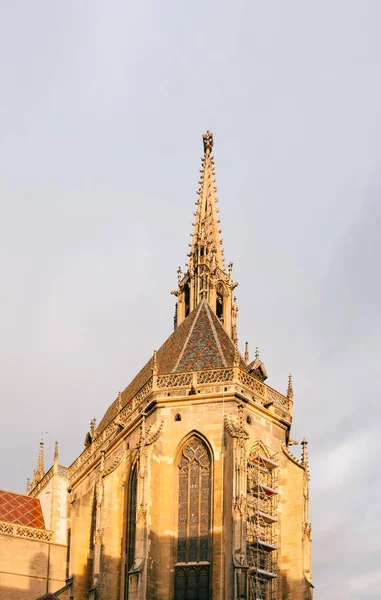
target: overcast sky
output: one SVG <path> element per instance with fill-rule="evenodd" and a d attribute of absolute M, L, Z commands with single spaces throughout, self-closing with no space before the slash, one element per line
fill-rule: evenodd
<path fill-rule="evenodd" d="M 379 599 L 381 580 L 380 553 L 380 430 L 381 90 L 381 3 L 377 0 L 248 0 L 201 2 L 98 0 L 0 1 L 0 6 L 1 93 L 0 98 L 0 258 L 1 280 L 0 317 L 0 383 L 2 423 L 0 441 L 0 487 L 22 492 L 36 464 L 40 432 L 45 432 L 46 467 L 50 467 L 55 439 L 60 441 L 60 463 L 69 465 L 82 449 L 91 418 L 101 418 L 107 407 L 172 331 L 174 298 L 168 294 L 176 285 L 176 267 L 185 264 L 202 152 L 202 133 L 209 127 L 213 132 L 220 214 L 226 258 L 233 261 L 238 288 L 240 349 L 248 340 L 252 353 L 258 345 L 269 375 L 269 384 L 285 393 L 290 369 L 295 386 L 293 439 L 308 438 L 310 452 L 315 600 Z"/>

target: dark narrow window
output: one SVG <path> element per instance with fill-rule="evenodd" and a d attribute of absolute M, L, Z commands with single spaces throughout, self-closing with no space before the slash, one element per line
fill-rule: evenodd
<path fill-rule="evenodd" d="M 135 465 L 132 475 L 130 485 L 129 503 L 128 520 L 128 527 L 127 560 L 128 570 L 132 570 L 135 558 L 136 519 L 137 507 L 137 468 Z"/>
<path fill-rule="evenodd" d="M 187 283 L 184 287 L 184 291 L 185 311 L 185 317 L 187 317 L 189 315 L 190 311 L 190 291 L 189 286 Z"/>
<path fill-rule="evenodd" d="M 194 436 L 187 442 L 182 452 L 179 464 L 179 493 L 178 516 L 178 541 L 176 575 L 176 600 L 209 600 L 209 579 L 210 575 L 209 560 L 209 544 L 211 493 L 211 458 L 207 447 L 198 437 Z"/>
<path fill-rule="evenodd" d="M 222 291 L 218 289 L 217 291 L 216 304 L 216 313 L 217 317 L 221 320 L 223 320 L 223 308 L 224 300 L 223 296 Z"/>

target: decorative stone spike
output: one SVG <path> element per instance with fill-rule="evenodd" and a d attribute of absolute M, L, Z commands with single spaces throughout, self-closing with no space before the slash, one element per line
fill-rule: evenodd
<path fill-rule="evenodd" d="M 119 413 L 119 412 L 122 408 L 122 398 L 121 391 L 119 391 L 118 394 L 117 403 L 116 412 Z"/>
<path fill-rule="evenodd" d="M 244 357 L 245 363 L 247 366 L 249 363 L 249 348 L 247 340 L 245 343 L 245 353 Z"/>
<path fill-rule="evenodd" d="M 54 454 L 53 469 L 53 473 L 55 476 L 58 472 L 58 462 L 59 458 L 58 449 L 58 441 L 56 441 L 55 444 Z"/>
<path fill-rule="evenodd" d="M 157 353 L 157 352 L 158 351 L 154 350 L 153 357 L 153 365 L 152 369 L 153 375 L 157 375 L 158 371 Z"/>
<path fill-rule="evenodd" d="M 302 447 L 302 465 L 306 467 L 307 469 L 308 465 L 308 459 L 307 446 L 308 442 L 304 437 L 301 443 Z"/>
<path fill-rule="evenodd" d="M 287 399 L 288 397 L 291 401 L 293 398 L 294 393 L 293 389 L 293 386 L 292 375 L 293 374 L 289 373 L 288 380 Z"/>
<path fill-rule="evenodd" d="M 58 441 L 55 441 L 54 458 L 54 462 L 58 462 L 59 455 L 58 446 Z"/>
<path fill-rule="evenodd" d="M 258 360 L 259 360 L 260 355 L 259 348 L 257 345 L 255 352 L 255 359 Z"/>
<path fill-rule="evenodd" d="M 35 471 L 34 470 L 34 475 L 32 483 L 32 489 L 39 483 L 44 476 L 45 475 L 44 466 L 44 446 L 43 437 L 41 437 L 39 447 L 39 454 L 38 458 L 37 467 Z"/>
<path fill-rule="evenodd" d="M 92 439 L 94 439 L 95 435 L 96 427 L 96 420 L 97 419 L 93 418 L 90 423 L 90 434 Z"/>

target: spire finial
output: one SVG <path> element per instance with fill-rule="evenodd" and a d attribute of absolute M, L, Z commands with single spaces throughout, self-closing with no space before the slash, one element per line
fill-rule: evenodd
<path fill-rule="evenodd" d="M 153 364 L 152 369 L 153 375 L 157 375 L 158 371 L 157 350 L 154 350 L 153 357 Z"/>
<path fill-rule="evenodd" d="M 27 478 L 26 493 L 26 495 L 30 495 L 29 494 L 31 490 L 31 483 L 30 478 Z"/>
<path fill-rule="evenodd" d="M 260 347 L 256 346 L 255 355 L 255 359 L 258 360 L 259 360 L 260 355 L 259 348 Z"/>
<path fill-rule="evenodd" d="M 34 475 L 32 484 L 32 488 L 39 483 L 44 476 L 45 475 L 44 466 L 44 447 L 43 434 L 41 434 L 41 437 L 39 447 L 39 454 L 38 458 L 37 467 L 35 471 L 34 470 Z"/>
<path fill-rule="evenodd" d="M 90 434 L 93 441 L 94 437 L 96 429 L 96 420 L 97 419 L 93 418 L 90 423 Z"/>
<path fill-rule="evenodd" d="M 247 366 L 249 363 L 249 348 L 247 340 L 245 343 L 245 353 L 244 357 L 245 363 Z"/>
<path fill-rule="evenodd" d="M 119 413 L 122 407 L 122 395 L 120 390 L 118 393 L 117 403 L 117 407 L 116 409 L 117 413 Z"/>
<path fill-rule="evenodd" d="M 41 434 L 41 437 L 39 447 L 39 455 L 38 460 L 37 471 L 42 473 L 42 477 L 44 474 L 44 444 L 43 437 Z"/>
<path fill-rule="evenodd" d="M 59 449 L 58 451 L 59 446 L 58 445 L 58 441 L 55 441 L 54 458 L 54 462 L 58 462 L 59 454 Z"/>
<path fill-rule="evenodd" d="M 59 458 L 58 447 L 58 441 L 55 441 L 54 457 L 53 464 L 53 473 L 56 475 L 58 472 L 58 462 Z"/>
<path fill-rule="evenodd" d="M 289 373 L 288 380 L 287 398 L 288 398 L 292 400 L 294 394 L 293 390 L 293 386 L 292 375 L 293 374 Z"/>
<path fill-rule="evenodd" d="M 237 299 L 234 295 L 232 306 L 232 336 L 233 342 L 238 344 L 237 325 L 238 311 L 239 311 L 237 303 Z"/>
<path fill-rule="evenodd" d="M 307 446 L 308 442 L 304 437 L 301 443 L 302 447 L 302 462 L 303 466 L 307 467 L 308 465 L 308 459 Z"/>
<path fill-rule="evenodd" d="M 203 136 L 204 151 L 205 157 L 210 156 L 213 146 L 214 143 L 213 138 L 213 134 L 208 130 Z"/>

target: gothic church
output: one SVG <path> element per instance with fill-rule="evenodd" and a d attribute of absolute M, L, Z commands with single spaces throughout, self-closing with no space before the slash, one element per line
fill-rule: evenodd
<path fill-rule="evenodd" d="M 247 346 L 242 356 L 237 341 L 237 304 L 231 263 L 226 268 L 219 227 L 215 180 L 212 134 L 208 131 L 203 137 L 204 152 L 191 246 L 185 274 L 179 269 L 177 275 L 175 329 L 121 394 L 112 402 L 97 427 L 94 419 L 85 440 L 85 449 L 69 468 L 59 464 L 57 445 L 52 467 L 45 473 L 42 444 L 36 471 L 25 496 L 0 491 L 0 599 L 121 600 L 311 600 L 313 589 L 311 575 L 311 526 L 309 520 L 309 482 L 307 442 L 303 439 L 300 460 L 290 453 L 293 394 L 291 375 L 285 395 L 267 385 L 267 371 L 257 352 L 251 362 Z M 33 575 L 27 565 L 34 561 Z"/>

